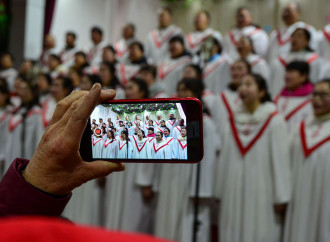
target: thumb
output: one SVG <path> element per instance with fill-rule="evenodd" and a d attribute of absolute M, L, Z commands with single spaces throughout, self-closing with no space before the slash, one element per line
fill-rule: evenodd
<path fill-rule="evenodd" d="M 94 161 L 92 162 L 85 162 L 84 169 L 86 171 L 85 174 L 85 178 L 87 181 L 90 180 L 97 178 L 104 177 L 108 175 L 113 172 L 117 172 L 124 171 L 126 166 L 121 163 L 118 163 L 102 161 Z"/>

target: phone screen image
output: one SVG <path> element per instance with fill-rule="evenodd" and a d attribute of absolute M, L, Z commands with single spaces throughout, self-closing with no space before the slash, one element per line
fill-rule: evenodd
<path fill-rule="evenodd" d="M 199 119 L 192 114 L 192 101 L 166 100 L 168 101 L 131 102 L 114 102 L 104 103 L 97 106 L 92 113 L 86 129 L 89 129 L 89 146 L 91 149 L 91 156 L 92 160 L 102 159 L 105 160 L 123 160 L 131 162 L 135 161 L 140 162 L 147 162 L 153 160 L 162 160 L 167 162 L 176 161 L 180 161 L 185 162 L 199 160 L 200 154 L 196 155 L 196 146 L 200 144 L 201 129 Z M 195 108 L 195 114 L 199 110 Z"/>

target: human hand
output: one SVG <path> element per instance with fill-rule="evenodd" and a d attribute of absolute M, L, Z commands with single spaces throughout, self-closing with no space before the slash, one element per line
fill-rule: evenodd
<path fill-rule="evenodd" d="M 22 174 L 26 181 L 45 192 L 57 195 L 65 195 L 70 193 L 73 189 L 90 180 L 108 175 L 112 172 L 118 171 L 122 171 L 126 168 L 123 164 L 104 161 L 85 162 L 82 159 L 79 152 L 80 141 L 90 115 L 96 106 L 101 102 L 115 97 L 115 90 L 101 90 L 101 84 L 95 84 L 90 91 L 76 91 L 58 103 L 49 126 L 46 130 L 32 158 Z"/>

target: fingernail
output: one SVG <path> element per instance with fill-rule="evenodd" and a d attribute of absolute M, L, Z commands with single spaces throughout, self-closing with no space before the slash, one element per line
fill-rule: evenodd
<path fill-rule="evenodd" d="M 97 86 L 96 82 L 92 87 L 92 90 L 95 90 Z"/>

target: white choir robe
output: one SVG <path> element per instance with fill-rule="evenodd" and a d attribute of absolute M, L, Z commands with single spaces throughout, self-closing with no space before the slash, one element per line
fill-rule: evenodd
<path fill-rule="evenodd" d="M 173 133 L 173 129 L 178 125 L 178 120 L 174 119 L 175 120 L 168 120 L 165 122 L 166 128 L 167 126 L 170 130 L 170 135 L 171 137 Z"/>
<path fill-rule="evenodd" d="M 220 41 L 221 45 L 223 41 L 221 33 L 211 28 L 208 28 L 203 31 L 195 31 L 190 33 L 186 35 L 185 40 L 187 48 L 188 51 L 195 55 L 199 52 L 202 45 L 205 40 L 210 37 L 213 36 Z"/>
<path fill-rule="evenodd" d="M 268 101 L 257 108 L 257 109 L 252 115 L 242 106 L 236 110 L 232 119 L 228 120 L 222 127 L 222 141 L 221 152 L 219 160 L 216 164 L 214 182 L 214 196 L 221 201 L 220 225 L 219 232 L 221 241 L 242 242 L 280 242 L 281 226 L 273 208 L 274 204 L 281 204 L 289 202 L 290 197 L 291 179 L 290 174 L 288 141 L 285 122 L 281 116 L 277 114 L 275 105 Z"/>
<path fill-rule="evenodd" d="M 92 148 L 93 158 L 102 158 L 102 153 L 104 145 L 104 139 L 102 137 L 98 138 L 97 137 L 93 137 L 92 140 Z"/>
<path fill-rule="evenodd" d="M 128 141 L 128 148 L 127 146 L 127 142 L 125 139 L 124 141 L 120 138 L 118 142 L 117 158 L 119 159 L 123 159 L 132 158 L 133 145 L 131 141 Z"/>
<path fill-rule="evenodd" d="M 162 82 L 164 86 L 164 90 L 168 96 L 173 96 L 176 92 L 177 83 L 181 80 L 184 68 L 188 65 L 191 64 L 192 58 L 188 55 L 184 55 L 184 56 L 174 59 L 170 58 L 163 61 L 158 67 L 158 81 Z"/>
<path fill-rule="evenodd" d="M 286 55 L 280 56 L 272 61 L 270 65 L 271 72 L 270 77 L 271 83 L 269 89 L 271 93 L 273 98 L 277 96 L 280 92 L 284 86 L 285 69 L 288 64 L 293 61 L 304 61 L 309 64 L 310 68 L 309 78 L 311 82 L 315 83 L 318 81 L 323 69 L 323 60 L 314 52 L 301 51 L 299 52 L 291 52 Z"/>
<path fill-rule="evenodd" d="M 218 93 L 224 90 L 228 84 L 230 80 L 230 65 L 229 60 L 225 57 L 223 56 L 219 56 L 221 57 L 213 61 L 209 62 L 207 62 L 204 68 L 203 73 L 203 77 L 206 88 L 212 90 L 213 92 Z"/>
<path fill-rule="evenodd" d="M 160 127 L 161 127 L 160 121 L 162 120 L 154 120 L 153 125 L 154 123 L 155 131 L 156 133 L 156 129 Z"/>
<path fill-rule="evenodd" d="M 323 65 L 322 71 L 319 77 L 319 80 L 326 79 L 330 78 L 330 57 L 328 60 L 324 60 Z"/>
<path fill-rule="evenodd" d="M 25 123 L 25 129 L 24 140 L 22 143 L 23 121 L 22 114 L 27 111 L 25 108 L 21 108 L 17 111 L 10 115 L 8 122 L 7 131 L 5 154 L 5 172 L 14 160 L 14 159 L 19 158 L 31 159 L 33 154 L 35 151 L 44 132 L 46 126 L 43 122 L 42 117 L 42 111 L 38 106 L 34 106 L 28 112 L 26 116 Z M 24 148 L 24 154 L 22 152 Z"/>
<path fill-rule="evenodd" d="M 146 125 L 144 130 L 146 137 L 148 133 L 148 129 L 150 128 L 154 128 L 154 132 L 156 128 L 155 126 L 151 126 L 147 125 L 147 127 Z"/>
<path fill-rule="evenodd" d="M 119 41 L 115 43 L 114 48 L 116 52 L 116 59 L 121 63 L 128 63 L 129 61 L 129 52 L 128 48 L 129 44 L 135 39 L 124 40 L 126 39 L 123 38 L 119 40 Z"/>
<path fill-rule="evenodd" d="M 165 127 L 160 126 L 154 130 L 155 135 L 158 131 L 159 132 L 163 133 L 164 136 L 164 129 Z"/>
<path fill-rule="evenodd" d="M 303 22 L 300 21 L 288 27 L 283 27 L 279 29 L 272 31 L 270 35 L 270 42 L 267 54 L 267 60 L 270 64 L 272 60 L 280 55 L 285 55 L 289 53 L 291 48 L 291 36 L 294 31 L 298 28 L 304 28 L 308 30 L 311 34 L 310 47 L 315 50 L 317 49 L 318 43 L 318 36 L 316 29 L 310 25 L 307 24 Z"/>
<path fill-rule="evenodd" d="M 67 49 L 63 49 L 59 54 L 59 55 L 61 59 L 62 65 L 67 66 L 65 67 L 69 68 L 74 65 L 75 53 L 78 52 L 78 48 L 74 47 L 73 48 Z"/>
<path fill-rule="evenodd" d="M 14 85 L 17 75 L 18 77 L 18 72 L 17 70 L 13 68 L 8 68 L 10 69 L 1 70 L 0 73 L 0 78 L 1 78 L 7 81 L 9 91 L 11 91 L 11 93 L 14 89 Z"/>
<path fill-rule="evenodd" d="M 129 137 L 130 136 L 134 135 L 135 130 L 134 132 L 134 126 L 130 126 L 132 127 L 127 127 L 128 133 Z"/>
<path fill-rule="evenodd" d="M 135 128 L 138 122 L 140 124 L 140 128 L 143 128 L 143 122 L 140 120 L 134 120 L 132 123 L 133 127 Z"/>
<path fill-rule="evenodd" d="M 319 242 L 324 242 L 329 241 L 330 236 L 329 232 L 330 224 L 329 216 L 330 206 L 330 123 L 330 116 L 328 114 L 319 118 L 310 117 L 299 126 L 298 126 L 292 137 L 291 148 L 291 159 L 293 182 L 293 189 L 292 200 L 288 207 L 286 218 L 285 234 L 284 242 L 308 242 L 312 241 Z"/>
<path fill-rule="evenodd" d="M 111 159 L 117 158 L 117 153 L 119 149 L 118 148 L 118 141 L 116 139 L 110 140 L 108 137 L 104 142 L 104 146 L 102 152 L 102 158 Z"/>
<path fill-rule="evenodd" d="M 327 24 L 320 32 L 320 38 L 319 43 L 318 54 L 325 59 L 329 59 L 330 57 L 330 24 Z"/>
<path fill-rule="evenodd" d="M 124 130 L 125 126 L 123 125 L 124 126 L 119 126 L 119 123 L 118 126 L 116 128 L 116 136 L 117 134 L 120 138 L 121 134 L 121 132 Z"/>
<path fill-rule="evenodd" d="M 106 43 L 102 41 L 96 45 L 95 45 L 88 50 L 87 54 L 88 60 L 91 66 L 96 66 L 98 67 L 102 61 L 103 49 L 106 45 Z"/>
<path fill-rule="evenodd" d="M 48 96 L 41 104 L 42 108 L 42 115 L 43 121 L 48 127 L 49 122 L 50 122 L 57 105 L 56 101 L 52 96 Z"/>
<path fill-rule="evenodd" d="M 178 125 L 179 126 L 177 126 L 172 130 L 174 131 L 170 133 L 172 133 L 172 137 L 176 139 L 180 136 L 181 136 L 181 131 L 182 127 Z"/>
<path fill-rule="evenodd" d="M 308 117 L 313 114 L 313 108 L 311 102 L 311 95 L 305 95 L 307 96 L 297 97 L 278 96 L 274 101 L 277 107 L 278 112 L 283 116 L 287 124 L 287 131 L 290 132 L 302 121 L 306 119 Z"/>
<path fill-rule="evenodd" d="M 133 150 L 132 157 L 134 159 L 146 159 L 150 158 L 148 156 L 149 143 L 147 138 L 143 138 L 141 141 L 137 136 L 132 136 L 131 142 L 133 146 Z"/>
<path fill-rule="evenodd" d="M 165 88 L 163 84 L 164 83 L 162 83 L 158 81 L 155 82 L 155 83 L 150 86 L 149 87 L 149 94 L 150 98 L 168 98 L 168 94 L 167 96 L 164 90 L 166 89 Z"/>
<path fill-rule="evenodd" d="M 8 126 L 9 124 L 9 120 L 11 113 L 13 110 L 13 106 L 11 105 L 7 105 L 6 107 L 2 108 L 0 108 L 0 178 L 2 178 L 3 173 L 4 175 L 4 171 L 2 168 L 4 164 L 5 160 L 5 151 L 7 139 L 9 132 Z"/>
<path fill-rule="evenodd" d="M 164 135 L 164 140 L 167 144 L 170 154 L 170 159 L 177 159 L 179 155 L 178 154 L 177 144 L 177 140 L 174 138 L 170 136 L 166 137 Z"/>
<path fill-rule="evenodd" d="M 150 157 L 152 159 L 171 159 L 171 152 L 168 147 L 166 142 L 163 140 L 160 142 L 159 142 L 155 139 L 154 138 L 152 142 L 149 142 L 149 150 L 148 157 Z"/>
<path fill-rule="evenodd" d="M 122 85 L 125 87 L 128 81 L 133 78 L 137 75 L 142 65 L 138 64 L 133 64 L 129 63 L 127 64 L 121 63 L 116 65 L 116 70 L 117 76 L 119 79 Z"/>
<path fill-rule="evenodd" d="M 187 141 L 185 140 L 181 140 L 182 136 L 178 137 L 176 146 L 178 151 L 178 159 L 186 159 L 188 158 L 187 149 Z"/>
<path fill-rule="evenodd" d="M 225 53 L 229 55 L 231 59 L 238 59 L 239 55 L 237 51 L 237 45 L 241 37 L 246 36 L 250 38 L 251 38 L 253 45 L 254 50 L 256 54 L 263 57 L 265 56 L 268 49 L 269 43 L 269 41 L 267 33 L 263 30 L 257 27 L 250 25 L 252 26 L 248 26 L 241 29 L 237 28 L 234 28 L 225 35 L 224 40 L 224 49 Z"/>
<path fill-rule="evenodd" d="M 210 116 L 203 115 L 203 130 L 204 156 L 200 164 L 199 196 L 199 206 L 198 221 L 200 221 L 199 229 L 197 235 L 197 241 L 202 242 L 210 242 L 211 214 L 211 208 L 213 193 L 214 170 L 216 161 L 216 154 L 217 150 L 220 150 L 220 144 L 218 141 L 218 133 L 212 128 L 214 120 L 212 120 Z M 189 199 L 188 209 L 186 214 L 183 215 L 184 219 L 184 231 L 188 231 L 184 233 L 182 241 L 192 241 L 191 227 L 193 223 L 194 215 L 194 200 Z M 197 180 L 197 164 L 192 164 L 193 168 L 192 175 L 192 180 L 190 188 L 190 197 L 193 198 L 195 197 L 195 192 Z"/>
<path fill-rule="evenodd" d="M 182 30 L 178 27 L 174 25 L 171 25 L 164 29 L 162 29 L 156 28 L 147 35 L 147 38 L 145 44 L 145 49 L 146 57 L 151 60 L 152 63 L 156 65 L 163 61 L 164 59 L 169 57 L 169 41 L 172 37 L 180 35 L 182 35 Z"/>

